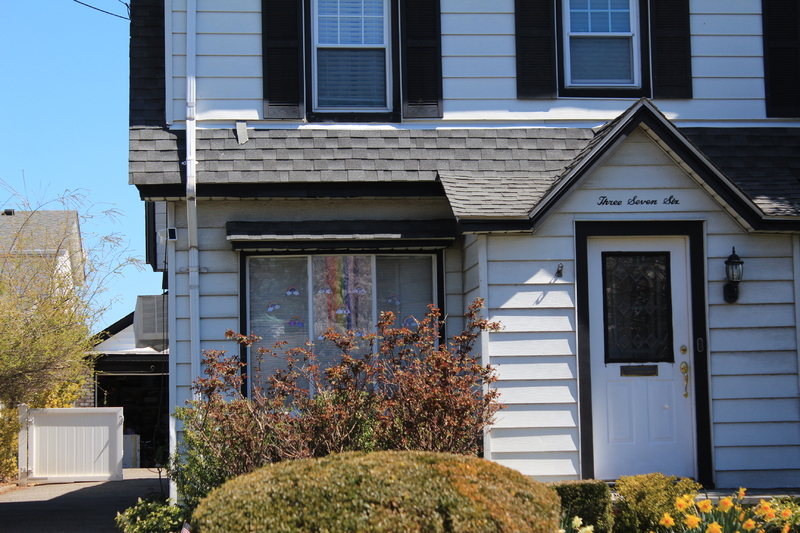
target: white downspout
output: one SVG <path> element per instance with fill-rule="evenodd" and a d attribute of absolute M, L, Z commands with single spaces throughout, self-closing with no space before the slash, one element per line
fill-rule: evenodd
<path fill-rule="evenodd" d="M 196 108 L 197 0 L 188 0 L 186 15 L 187 19 L 186 42 L 186 87 L 187 91 L 186 102 L 186 202 L 189 260 L 189 310 L 190 332 L 190 359 L 192 380 L 200 376 L 200 310 L 199 299 L 200 295 L 197 207 L 196 129 L 197 125 Z"/>

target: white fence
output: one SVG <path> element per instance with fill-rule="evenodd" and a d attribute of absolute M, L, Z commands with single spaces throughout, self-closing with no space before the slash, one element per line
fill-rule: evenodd
<path fill-rule="evenodd" d="M 19 437 L 19 485 L 24 486 L 30 481 L 62 482 L 122 480 L 123 463 L 123 407 L 89 408 L 30 409 L 22 403 L 19 407 L 20 432 Z"/>

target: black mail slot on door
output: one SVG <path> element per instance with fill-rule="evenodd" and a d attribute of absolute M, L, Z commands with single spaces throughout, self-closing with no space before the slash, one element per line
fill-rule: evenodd
<path fill-rule="evenodd" d="M 620 366 L 620 376 L 624 377 L 637 376 L 658 376 L 658 365 L 637 365 L 635 366 Z"/>

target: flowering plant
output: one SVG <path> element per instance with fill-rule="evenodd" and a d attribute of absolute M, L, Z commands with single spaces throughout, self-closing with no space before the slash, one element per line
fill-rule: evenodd
<path fill-rule="evenodd" d="M 570 519 L 568 515 L 570 513 L 565 513 L 562 515 L 561 526 L 557 533 L 594 533 L 594 526 L 590 525 L 584 525 L 581 517 L 575 516 Z"/>
<path fill-rule="evenodd" d="M 769 503 L 763 500 L 756 506 L 746 506 L 742 504 L 745 494 L 745 489 L 741 487 L 736 494 L 721 499 L 716 506 L 708 499 L 697 501 L 693 495 L 684 495 L 675 499 L 675 513 L 665 513 L 659 523 L 658 532 L 727 533 L 788 533 L 798 531 L 794 526 L 800 523 L 800 508 L 792 501 L 773 500 Z"/>

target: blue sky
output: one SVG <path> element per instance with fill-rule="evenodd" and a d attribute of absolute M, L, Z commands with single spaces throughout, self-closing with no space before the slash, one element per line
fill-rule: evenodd
<path fill-rule="evenodd" d="M 128 243 L 130 255 L 144 257 L 144 208 L 135 187 L 128 185 L 127 165 L 128 149 L 128 21 L 96 11 L 71 0 L 1 0 L 0 8 L 0 181 L 0 208 L 17 207 L 6 186 L 25 194 L 30 202 L 62 197 L 67 190 L 85 194 L 89 212 L 98 215 L 83 224 L 83 233 L 100 235 L 119 234 Z M 107 303 L 116 300 L 97 325 L 100 330 L 133 311 L 137 295 L 161 293 L 161 276 L 147 267 L 143 273 L 132 267 L 126 267 L 122 276 L 110 280 L 101 299 Z M 126 7 L 118 0 L 85 0 L 88 4 L 127 17 Z M 101 214 L 108 210 L 116 210 L 119 214 L 114 220 Z"/>

